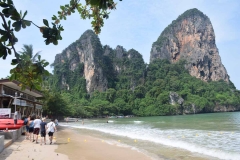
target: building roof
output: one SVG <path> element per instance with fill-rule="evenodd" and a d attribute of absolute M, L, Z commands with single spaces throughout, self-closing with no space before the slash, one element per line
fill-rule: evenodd
<path fill-rule="evenodd" d="M 43 97 L 43 94 L 40 92 L 36 90 L 32 90 L 34 89 L 30 90 L 29 88 L 24 89 L 26 90 L 21 90 L 21 87 L 19 86 L 20 82 L 14 80 L 12 81 L 8 79 L 1 79 L 0 82 L 0 84 L 2 84 L 8 87 L 18 90 L 22 92 L 33 96 L 38 98 Z"/>

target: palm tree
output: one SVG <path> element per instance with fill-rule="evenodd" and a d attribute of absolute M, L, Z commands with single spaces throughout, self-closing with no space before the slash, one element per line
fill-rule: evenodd
<path fill-rule="evenodd" d="M 49 75 L 49 72 L 44 68 L 49 64 L 46 60 L 42 59 L 41 60 L 40 51 L 35 54 L 33 54 L 33 46 L 31 45 L 23 45 L 22 51 L 19 51 L 20 54 L 18 55 L 20 60 L 19 62 L 14 64 L 18 65 L 9 72 L 11 73 L 10 80 L 17 80 L 22 83 L 21 84 L 22 89 L 26 88 L 27 86 L 30 87 L 30 91 L 32 89 L 36 89 L 40 90 L 43 81 L 43 77 Z M 15 62 L 17 60 L 16 58 Z"/>
<path fill-rule="evenodd" d="M 22 49 L 23 50 L 18 52 L 22 54 L 22 55 L 26 55 L 30 57 L 28 58 L 30 58 L 32 62 L 36 62 L 36 58 L 38 57 L 38 54 L 39 56 L 41 51 L 36 52 L 38 53 L 33 54 L 33 46 L 32 45 L 28 45 L 24 44 Z"/>

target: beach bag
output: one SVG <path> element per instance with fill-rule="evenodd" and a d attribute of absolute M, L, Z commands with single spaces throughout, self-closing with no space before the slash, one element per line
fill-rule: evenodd
<path fill-rule="evenodd" d="M 27 125 L 28 121 L 28 118 L 25 118 L 24 121 L 24 125 Z"/>

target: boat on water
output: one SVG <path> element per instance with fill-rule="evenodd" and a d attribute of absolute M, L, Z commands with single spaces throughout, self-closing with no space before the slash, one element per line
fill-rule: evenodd
<path fill-rule="evenodd" d="M 12 129 L 18 129 L 22 127 L 24 125 L 24 121 L 22 120 L 18 120 L 16 125 L 15 123 L 14 125 L 14 119 L 0 119 L 0 130 L 4 130 L 9 129 L 7 130 Z"/>

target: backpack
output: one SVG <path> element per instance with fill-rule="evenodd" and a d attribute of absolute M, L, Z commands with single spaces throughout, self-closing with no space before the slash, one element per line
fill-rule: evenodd
<path fill-rule="evenodd" d="M 28 121 L 28 118 L 25 118 L 24 121 L 24 125 L 27 125 Z"/>

